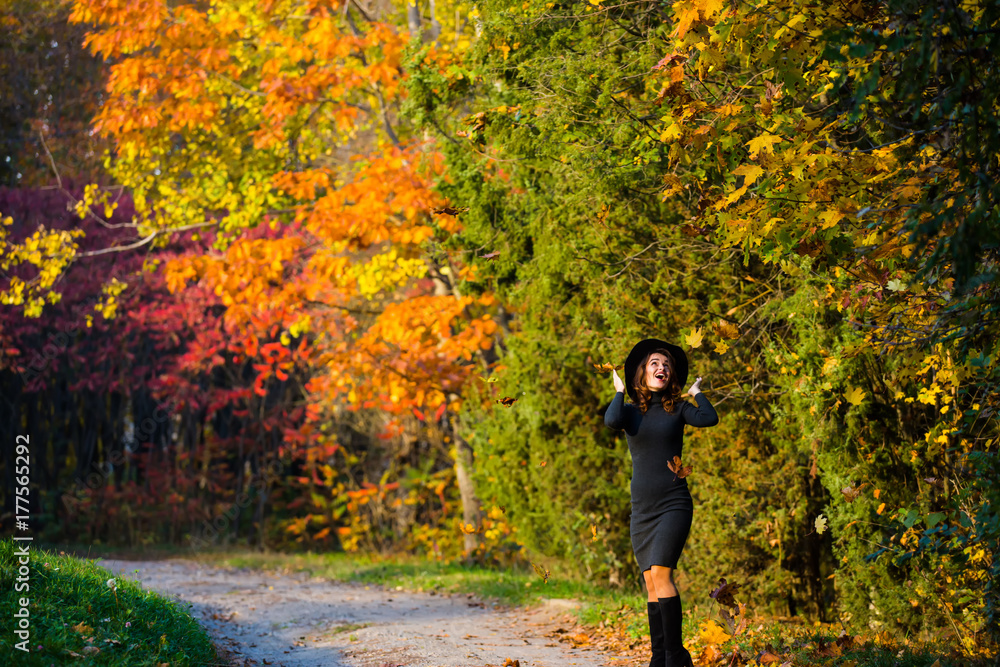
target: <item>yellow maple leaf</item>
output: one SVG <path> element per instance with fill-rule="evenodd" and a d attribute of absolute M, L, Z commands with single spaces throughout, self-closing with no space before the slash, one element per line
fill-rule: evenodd
<path fill-rule="evenodd" d="M 716 108 L 719 114 L 724 117 L 736 115 L 742 111 L 744 105 L 738 104 L 734 104 L 728 103 Z"/>
<path fill-rule="evenodd" d="M 713 620 L 702 622 L 699 631 L 699 635 L 703 643 L 708 644 L 722 644 L 729 640 L 730 636 Z"/>
<path fill-rule="evenodd" d="M 750 150 L 750 159 L 757 159 L 759 152 L 763 150 L 767 154 L 772 154 L 774 145 L 783 141 L 782 137 L 767 132 L 745 143 Z"/>
<path fill-rule="evenodd" d="M 845 217 L 843 213 L 834 209 L 828 209 L 819 215 L 819 217 L 823 222 L 821 228 L 825 230 L 834 226 Z"/>
<path fill-rule="evenodd" d="M 703 339 L 703 328 L 696 328 L 684 338 L 685 342 L 690 348 L 698 348 L 702 345 Z"/>
<path fill-rule="evenodd" d="M 747 189 L 747 185 L 743 185 L 743 186 L 729 193 L 726 199 L 720 201 L 715 204 L 715 208 L 720 211 L 723 210 L 743 196 Z"/>
<path fill-rule="evenodd" d="M 699 19 L 699 8 L 697 4 L 688 0 L 682 0 L 673 4 L 673 12 L 676 23 L 676 36 L 682 40 L 693 23 Z"/>
<path fill-rule="evenodd" d="M 860 387 L 851 387 L 845 394 L 845 399 L 853 405 L 858 406 L 862 403 L 866 394 Z"/>
<path fill-rule="evenodd" d="M 728 344 L 722 341 L 716 343 L 715 348 L 715 352 L 719 354 L 725 354 L 729 348 Z"/>
<path fill-rule="evenodd" d="M 722 11 L 724 7 L 724 0 L 695 0 L 694 4 L 700 12 L 703 19 L 707 20 L 716 14 Z"/>
<path fill-rule="evenodd" d="M 755 164 L 744 164 L 733 171 L 733 174 L 737 176 L 744 176 L 744 186 L 752 185 L 764 172 L 763 168 Z"/>

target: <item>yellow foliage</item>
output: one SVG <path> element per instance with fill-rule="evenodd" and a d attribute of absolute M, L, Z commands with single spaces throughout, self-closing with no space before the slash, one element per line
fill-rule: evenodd
<path fill-rule="evenodd" d="M 703 643 L 711 645 L 722 645 L 730 639 L 730 635 L 723 630 L 714 620 L 709 620 L 700 622 L 698 633 Z"/>

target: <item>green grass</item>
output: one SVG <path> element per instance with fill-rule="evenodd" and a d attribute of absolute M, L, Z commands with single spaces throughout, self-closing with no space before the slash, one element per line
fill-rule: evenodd
<path fill-rule="evenodd" d="M 179 603 L 143 589 L 135 582 L 120 576 L 114 577 L 117 588 L 113 589 L 107 583 L 113 574 L 91 561 L 29 546 L 28 591 L 17 591 L 20 563 L 16 551 L 23 543 L 0 539 L 0 580 L 3 584 L 0 599 L 0 616 L 10 620 L 21 609 L 20 598 L 27 598 L 30 627 L 27 654 L 15 647 L 20 641 L 11 622 L 5 622 L 0 641 L 0 664 L 37 665 L 60 665 L 77 660 L 70 652 L 83 656 L 81 663 L 98 665 L 153 666 L 164 662 L 174 665 L 205 665 L 222 664 L 207 634 Z"/>

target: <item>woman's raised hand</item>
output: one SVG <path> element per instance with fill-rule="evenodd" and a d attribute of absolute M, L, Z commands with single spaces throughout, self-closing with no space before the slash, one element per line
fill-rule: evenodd
<path fill-rule="evenodd" d="M 702 377 L 698 377 L 689 389 L 687 393 L 693 397 L 702 392 L 700 386 L 702 381 Z"/>
<path fill-rule="evenodd" d="M 625 386 L 623 380 L 618 376 L 617 372 L 613 369 L 612 371 L 613 375 L 613 379 L 614 385 L 616 392 L 625 392 Z"/>

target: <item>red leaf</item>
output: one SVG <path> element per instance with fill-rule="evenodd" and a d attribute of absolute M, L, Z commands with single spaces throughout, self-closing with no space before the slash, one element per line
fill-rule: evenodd
<path fill-rule="evenodd" d="M 444 413 L 446 408 L 446 404 L 442 403 L 437 409 L 434 415 L 434 420 L 436 421 L 440 420 Z"/>

